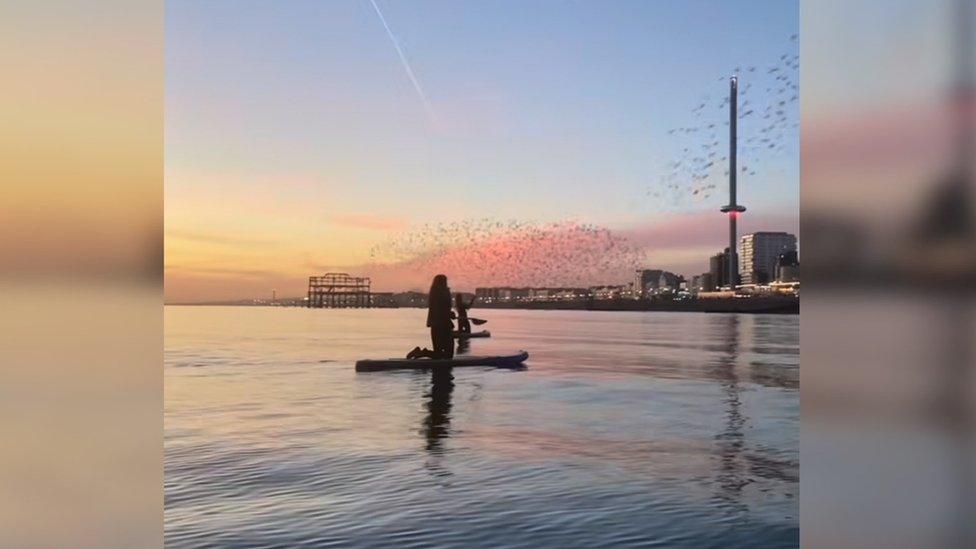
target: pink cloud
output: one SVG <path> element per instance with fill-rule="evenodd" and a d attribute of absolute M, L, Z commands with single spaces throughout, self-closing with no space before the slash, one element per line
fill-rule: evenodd
<path fill-rule="evenodd" d="M 448 246 L 396 262 L 363 265 L 353 269 L 370 275 L 377 290 L 397 290 L 407 288 L 424 288 L 434 274 L 445 273 L 454 288 L 468 290 L 478 286 L 583 286 L 630 281 L 635 267 L 662 268 L 682 274 L 696 274 L 707 270 L 709 257 L 727 246 L 728 226 L 720 212 L 700 212 L 686 215 L 671 215 L 618 231 L 566 222 L 541 228 L 531 227 Z M 785 231 L 799 234 L 797 216 L 746 214 L 739 219 L 739 235 L 759 231 Z"/>
<path fill-rule="evenodd" d="M 882 106 L 872 111 L 852 113 L 830 117 L 815 117 L 810 125 L 805 125 L 802 147 L 804 176 L 819 176 L 829 170 L 860 168 L 873 163 L 900 166 L 942 157 L 950 144 L 952 121 L 961 114 L 951 111 L 949 105 L 906 104 Z M 967 103 L 965 115 L 973 117 L 976 106 Z"/>
<path fill-rule="evenodd" d="M 643 224 L 617 231 L 619 235 L 626 238 L 634 245 L 643 249 L 654 250 L 710 246 L 715 248 L 716 252 L 728 245 L 728 222 L 720 212 L 705 211 L 688 214 L 663 216 Z M 740 235 L 761 231 L 783 231 L 799 235 L 799 218 L 795 215 L 754 214 L 747 211 L 739 217 L 737 230 Z"/>
<path fill-rule="evenodd" d="M 564 222 L 545 225 L 522 224 L 495 232 L 469 232 L 462 227 L 454 240 L 439 240 L 446 229 L 439 227 L 406 235 L 392 244 L 405 246 L 406 253 L 388 261 L 339 266 L 307 262 L 308 274 L 336 271 L 371 277 L 374 291 L 426 290 L 435 274 L 446 273 L 453 289 L 469 291 L 479 286 L 582 286 L 625 283 L 632 280 L 634 268 L 660 268 L 687 275 L 707 271 L 709 257 L 727 245 L 727 225 L 721 213 L 708 211 L 690 214 L 661 216 L 641 224 L 615 230 L 572 222 Z M 168 268 L 166 294 L 169 301 L 209 299 L 224 299 L 265 296 L 275 287 L 281 297 L 303 295 L 307 279 L 294 273 Z M 766 230 L 798 233 L 798 219 L 794 216 L 745 213 L 739 220 L 739 234 Z M 386 229 L 399 226 L 386 218 L 366 217 L 369 228 Z M 430 248 L 412 247 L 419 240 Z M 346 215 L 358 224 L 364 218 Z"/>
<path fill-rule="evenodd" d="M 533 225 L 498 233 L 473 236 L 461 242 L 434 248 L 396 262 L 363 265 L 361 269 L 371 275 L 379 288 L 392 289 L 402 288 L 405 280 L 412 287 L 422 284 L 435 274 L 446 273 L 454 289 L 469 289 L 479 286 L 507 285 L 516 286 L 581 286 L 628 279 L 638 260 L 636 252 L 622 238 L 603 228 L 569 222 L 541 226 Z"/>

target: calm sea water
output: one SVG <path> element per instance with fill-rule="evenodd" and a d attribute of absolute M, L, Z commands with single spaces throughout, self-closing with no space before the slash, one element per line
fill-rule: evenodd
<path fill-rule="evenodd" d="M 432 383 L 431 374 L 417 371 L 355 373 L 355 359 L 400 356 L 417 344 L 430 345 L 423 310 L 318 310 L 247 307 L 167 307 L 165 311 L 165 533 L 167 546 L 388 546 L 591 547 L 612 545 L 678 547 L 789 547 L 798 546 L 799 316 L 707 314 L 473 310 L 471 316 L 487 318 L 494 338 L 471 341 L 470 354 L 528 350 L 527 369 L 455 368 L 453 383 Z"/>

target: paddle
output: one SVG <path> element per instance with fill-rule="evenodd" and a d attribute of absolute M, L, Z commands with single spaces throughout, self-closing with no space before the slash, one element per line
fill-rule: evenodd
<path fill-rule="evenodd" d="M 469 321 L 473 324 L 477 325 L 481 325 L 485 324 L 488 320 L 477 318 L 475 318 L 469 317 Z"/>

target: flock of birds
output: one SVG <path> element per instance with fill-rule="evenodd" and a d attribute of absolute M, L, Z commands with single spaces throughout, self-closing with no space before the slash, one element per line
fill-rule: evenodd
<path fill-rule="evenodd" d="M 765 66 L 737 66 L 732 73 L 738 76 L 738 103 L 737 107 L 738 153 L 737 163 L 740 176 L 755 176 L 760 166 L 773 157 L 782 154 L 792 145 L 798 126 L 797 108 L 799 96 L 798 78 L 799 58 L 793 46 L 790 52 L 781 54 L 776 60 Z M 729 99 L 727 86 L 722 86 L 721 99 L 713 99 L 711 94 L 704 95 L 690 111 L 690 125 L 668 129 L 667 134 L 679 142 L 681 153 L 664 167 L 665 175 L 647 190 L 647 194 L 657 199 L 681 204 L 688 200 L 699 201 L 709 198 L 717 187 L 728 180 L 729 122 Z M 728 82 L 728 76 L 719 76 L 717 82 Z M 797 44 L 796 34 L 790 37 L 791 44 Z"/>
<path fill-rule="evenodd" d="M 642 252 L 623 237 L 604 227 L 573 222 L 539 223 L 531 221 L 505 221 L 483 218 L 475 220 L 428 224 L 377 245 L 370 250 L 367 270 L 374 272 L 446 273 L 457 286 L 584 286 L 603 281 L 620 280 L 641 263 Z M 796 134 L 797 116 L 799 57 L 794 53 L 785 53 L 766 67 L 750 66 L 736 67 L 733 73 L 739 75 L 738 104 L 738 157 L 741 174 L 752 176 L 770 158 L 791 146 Z M 727 91 L 719 101 L 705 95 L 690 111 L 690 125 L 671 129 L 667 132 L 681 147 L 682 153 L 669 163 L 661 182 L 647 191 L 663 205 L 669 198 L 674 202 L 699 201 L 710 197 L 720 183 L 728 180 L 728 98 Z M 794 51 L 797 36 L 790 36 Z M 721 76 L 718 81 L 727 81 L 728 76 Z"/>
<path fill-rule="evenodd" d="M 445 273 L 457 286 L 587 286 L 595 280 L 619 280 L 622 273 L 630 272 L 639 262 L 638 250 L 624 238 L 603 227 L 569 221 L 565 222 L 539 223 L 513 220 L 503 221 L 484 218 L 470 221 L 429 224 L 376 246 L 371 251 L 370 266 L 376 270 L 395 263 L 398 268 L 428 273 Z"/>

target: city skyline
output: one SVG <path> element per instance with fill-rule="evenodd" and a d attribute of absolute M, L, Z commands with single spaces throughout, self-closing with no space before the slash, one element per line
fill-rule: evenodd
<path fill-rule="evenodd" d="M 741 86 L 761 78 L 744 67 L 763 66 L 796 49 L 797 6 L 774 2 L 751 4 L 747 10 L 705 1 L 677 5 L 622 2 L 604 6 L 497 3 L 474 10 L 439 2 L 412 5 L 367 1 L 320 4 L 294 2 L 271 15 L 257 3 L 167 3 L 166 300 L 185 302 L 253 297 L 278 289 L 278 295 L 301 295 L 308 276 L 337 269 L 372 276 L 379 291 L 424 288 L 432 275 L 410 261 L 373 265 L 368 251 L 403 234 L 423 234 L 425 224 L 448 224 L 484 218 L 532 223 L 584 223 L 605 229 L 634 247 L 640 263 L 688 274 L 702 271 L 725 238 L 724 218 L 715 212 L 724 197 L 692 195 L 692 178 L 683 176 L 680 190 L 655 195 L 670 163 L 687 143 L 668 134 L 669 129 L 688 125 L 702 96 L 727 94 L 727 77 L 741 65 Z M 761 158 L 739 181 L 740 199 L 751 208 L 740 220 L 740 233 L 780 230 L 798 234 L 798 172 L 795 128 L 783 136 L 784 150 Z M 459 290 L 474 289 L 480 268 L 453 272 Z M 450 249 L 454 264 L 472 263 L 471 253 Z M 498 249 L 513 243 L 512 236 L 484 242 Z M 565 255 L 587 260 L 594 250 L 582 249 Z M 606 272 L 593 270 L 594 284 L 606 283 Z M 743 124 L 740 141 L 755 130 Z"/>
<path fill-rule="evenodd" d="M 741 255 L 748 238 L 763 235 L 783 235 L 792 239 L 793 245 L 778 251 L 783 252 L 792 252 L 796 259 L 799 248 L 799 240 L 796 235 L 782 231 L 758 231 L 739 235 L 738 250 Z M 575 286 L 571 284 L 495 284 L 488 282 L 474 286 L 457 289 L 462 293 L 473 294 L 476 289 L 487 288 L 566 288 Z M 645 265 L 634 268 L 638 274 L 645 271 L 656 271 L 679 276 L 683 282 L 691 283 L 692 279 L 698 277 L 701 270 L 697 264 L 686 270 L 674 270 L 652 265 Z M 228 299 L 207 299 L 195 301 L 199 303 L 208 303 L 246 301 L 274 302 L 278 292 L 278 288 L 270 288 L 272 299 L 267 301 L 267 296 L 259 294 Z M 622 279 L 597 281 L 581 285 L 589 288 L 634 286 L 635 282 L 626 280 L 628 276 L 632 278 L 633 272 L 629 272 Z M 727 246 L 724 251 L 720 250 L 718 255 L 711 255 L 695 262 L 704 264 L 704 275 L 713 274 L 716 269 L 713 264 L 716 257 L 721 257 L 720 261 L 724 264 L 726 260 L 723 255 L 728 250 Z M 422 286 L 392 289 L 384 287 L 377 289 L 372 293 L 426 293 L 426 289 Z M 303 279 L 303 284 L 312 278 L 319 278 L 325 275 L 336 275 L 359 276 L 355 273 L 333 271 L 310 274 Z M 278 299 L 287 300 L 301 299 L 301 292 L 280 295 Z M 744 273 L 747 268 L 742 255 L 737 256 L 741 273 Z M 765 283 L 761 281 L 740 279 L 739 284 L 751 285 Z M 182 301 L 174 300 L 169 302 L 183 304 L 195 303 L 193 301 Z M 768 282 L 775 281 L 775 276 L 767 272 Z M 727 267 L 720 267 L 724 274 Z"/>

